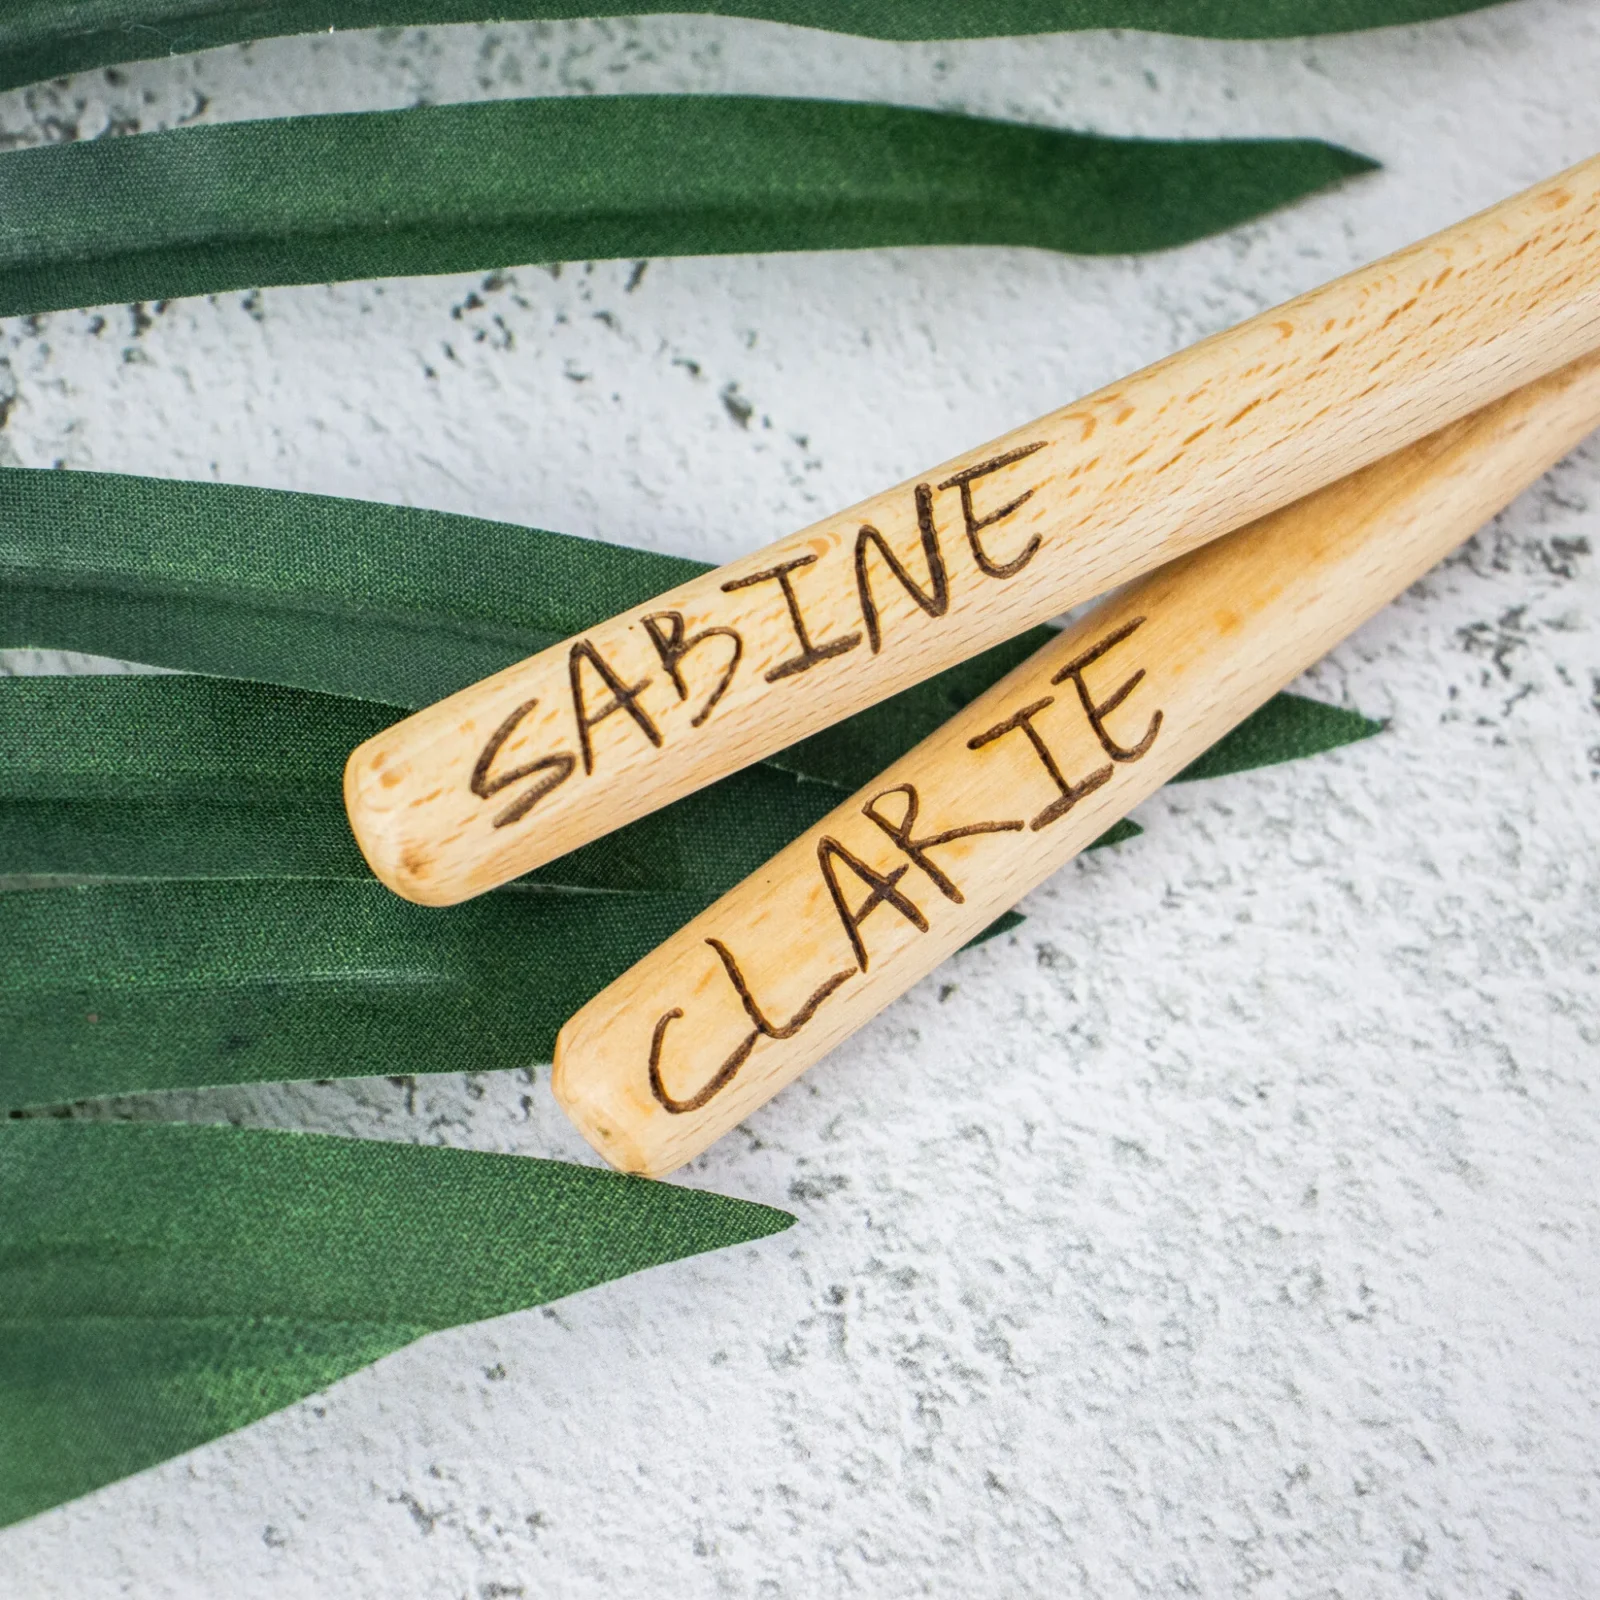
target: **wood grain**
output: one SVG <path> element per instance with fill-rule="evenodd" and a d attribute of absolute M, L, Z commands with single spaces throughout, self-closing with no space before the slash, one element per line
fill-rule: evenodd
<path fill-rule="evenodd" d="M 1250 320 L 954 461 L 591 629 L 418 713 L 358 748 L 346 768 L 345 799 L 356 838 L 377 876 L 409 900 L 449 905 L 498 885 L 1047 618 L 1291 502 L 1600 347 L 1600 156 L 1421 243 Z"/>
<path fill-rule="evenodd" d="M 611 1164 L 657 1177 L 691 1159 L 988 925 L 1470 535 L 1600 423 L 1600 356 L 1591 356 L 1302 501 L 1192 553 L 1112 595 L 580 1010 L 558 1036 L 552 1086 L 583 1135 Z"/>

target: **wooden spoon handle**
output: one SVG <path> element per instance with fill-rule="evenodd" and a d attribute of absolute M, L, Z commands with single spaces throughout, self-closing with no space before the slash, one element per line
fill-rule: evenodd
<path fill-rule="evenodd" d="M 582 1008 L 562 1029 L 555 1048 L 554 1093 L 585 1137 L 616 1167 L 658 1177 L 692 1158 L 988 925 L 1423 573 L 1600 424 L 1600 354 L 1528 387 L 1333 486 L 1184 557 L 1108 598 Z"/>
<path fill-rule="evenodd" d="M 496 886 L 1082 601 L 1291 502 L 1600 347 L 1600 156 L 1423 242 L 1248 321 L 932 472 L 597 626 L 418 713 L 358 748 L 346 768 L 345 798 L 355 836 L 377 876 L 409 900 L 448 905 Z"/>

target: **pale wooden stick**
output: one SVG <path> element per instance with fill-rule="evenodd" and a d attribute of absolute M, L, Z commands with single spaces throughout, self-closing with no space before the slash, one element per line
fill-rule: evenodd
<path fill-rule="evenodd" d="M 581 1009 L 556 1041 L 553 1091 L 584 1136 L 612 1164 L 656 1177 L 692 1158 L 989 924 L 1418 577 L 1600 424 L 1600 354 L 1519 392 L 1369 468 L 1157 571 L 1107 599 Z"/>
<path fill-rule="evenodd" d="M 1600 156 L 1428 240 L 1266 313 L 947 465 L 606 622 L 409 718 L 356 750 L 345 773 L 346 801 L 355 835 L 378 877 L 407 899 L 448 905 L 493 887 L 1399 448 L 1600 346 Z"/>

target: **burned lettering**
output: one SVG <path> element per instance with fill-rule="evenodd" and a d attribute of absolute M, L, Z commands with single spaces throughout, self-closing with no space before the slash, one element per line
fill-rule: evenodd
<path fill-rule="evenodd" d="M 1110 764 L 1098 769 L 1074 785 L 1063 776 L 1052 752 L 1034 725 L 1034 718 L 1054 703 L 1054 696 L 1047 696 L 1030 704 L 984 733 L 969 739 L 967 748 L 976 750 L 1020 729 L 1025 735 L 1058 791 L 1058 797 L 1030 820 L 1030 830 L 1038 831 L 1063 817 L 1082 799 L 1108 781 L 1114 769 Z"/>
<path fill-rule="evenodd" d="M 987 577 L 1006 580 L 1024 569 L 1042 546 L 1042 537 L 1035 533 L 1016 557 L 1005 563 L 993 561 L 979 538 L 982 532 L 1007 518 L 1033 497 L 1036 488 L 1030 488 L 998 509 L 980 517 L 974 508 L 973 485 L 983 478 L 1031 455 L 1045 447 L 1046 441 L 1039 441 L 990 459 L 957 473 L 939 484 L 939 489 L 958 488 L 966 537 L 975 563 Z"/>
<path fill-rule="evenodd" d="M 930 859 L 927 851 L 964 837 L 1000 832 L 1020 831 L 1025 827 L 1021 820 L 977 823 L 952 828 L 917 839 L 911 835 L 920 809 L 920 798 L 914 784 L 907 783 L 882 791 L 863 805 L 863 814 L 889 836 L 903 853 L 930 878 L 942 894 L 953 903 L 964 904 L 964 895 L 951 878 Z M 898 823 L 885 816 L 878 808 L 881 802 L 895 794 L 904 795 L 906 802 L 905 812 Z"/>
<path fill-rule="evenodd" d="M 882 639 L 878 607 L 872 592 L 868 557 L 875 547 L 892 574 L 913 601 L 930 617 L 942 617 L 949 607 L 949 591 L 947 574 L 933 515 L 933 494 L 928 484 L 918 484 L 913 491 L 918 527 L 929 576 L 926 591 L 919 585 L 876 528 L 864 523 L 858 531 L 854 559 L 858 595 L 872 654 L 880 652 Z"/>
<path fill-rule="evenodd" d="M 680 612 L 668 611 L 643 617 L 642 624 L 656 649 L 681 701 L 689 699 L 689 689 L 682 672 L 682 663 L 701 644 L 719 637 L 730 641 L 732 647 L 721 679 L 691 720 L 691 726 L 698 728 L 703 725 L 731 684 L 743 653 L 742 637 L 734 628 L 723 626 L 708 627 L 686 636 L 685 620 Z"/>
<path fill-rule="evenodd" d="M 488 799 L 521 780 L 541 774 L 545 776 L 494 818 L 492 824 L 496 829 L 513 824 L 525 816 L 546 796 L 568 779 L 576 768 L 576 758 L 565 752 L 545 756 L 497 776 L 490 776 L 494 761 L 524 719 L 539 704 L 535 697 L 516 707 L 492 734 L 476 760 L 469 781 L 470 791 L 481 799 Z"/>
<path fill-rule="evenodd" d="M 654 747 L 662 747 L 662 738 L 653 721 L 640 703 L 639 697 L 651 680 L 647 677 L 631 685 L 626 684 L 589 641 L 581 640 L 572 646 L 569 656 L 569 670 L 571 697 L 586 775 L 594 772 L 592 730 L 612 715 L 624 711 Z M 586 704 L 582 680 L 582 666 L 586 661 L 611 693 L 611 699 L 597 711 L 590 712 Z"/>
<path fill-rule="evenodd" d="M 733 1080 L 760 1038 L 783 1040 L 793 1037 L 809 1022 L 823 1003 L 845 982 L 857 973 L 854 967 L 834 973 L 811 994 L 787 1024 L 777 1024 L 769 1020 L 757 1002 L 733 954 L 722 941 L 710 937 L 705 942 L 715 951 L 753 1026 L 750 1032 L 695 1094 L 680 1099 L 667 1092 L 661 1073 L 661 1055 L 669 1023 L 683 1016 L 682 1008 L 673 1008 L 659 1018 L 653 1031 L 648 1068 L 649 1084 L 654 1097 L 670 1114 L 684 1114 L 701 1109 Z"/>
<path fill-rule="evenodd" d="M 820 644 L 813 642 L 806 628 L 791 574 L 797 570 L 814 564 L 819 558 L 812 554 L 787 560 L 774 567 L 725 583 L 721 586 L 724 592 L 732 592 L 774 581 L 778 583 L 800 648 L 799 653 L 780 662 L 764 674 L 765 681 L 772 683 L 808 670 L 822 662 L 847 653 L 861 642 L 861 634 L 854 632 Z"/>
<path fill-rule="evenodd" d="M 920 931 L 927 932 L 929 924 L 923 913 L 897 886 L 909 869 L 907 865 L 898 866 L 889 874 L 881 874 L 832 837 L 824 837 L 818 844 L 818 862 L 841 924 L 851 944 L 860 970 L 865 973 L 869 967 L 868 955 L 860 931 L 861 925 L 879 905 L 887 903 Z M 835 867 L 841 861 L 868 889 L 867 897 L 854 912 L 849 907 Z"/>
<path fill-rule="evenodd" d="M 1132 762 L 1141 759 L 1154 743 L 1162 723 L 1163 713 L 1158 708 L 1152 715 L 1144 735 L 1135 746 L 1125 747 L 1118 743 L 1106 728 L 1104 719 L 1119 707 L 1146 676 L 1145 669 L 1139 668 L 1104 701 L 1096 702 L 1084 681 L 1084 671 L 1135 632 L 1147 619 L 1140 615 L 1115 630 L 1064 667 L 1052 677 L 1052 683 L 1059 684 L 1070 679 L 1076 688 L 1080 703 L 1103 750 L 1116 762 Z"/>

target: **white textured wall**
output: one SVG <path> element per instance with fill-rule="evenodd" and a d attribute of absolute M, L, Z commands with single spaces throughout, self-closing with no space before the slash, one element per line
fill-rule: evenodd
<path fill-rule="evenodd" d="M 546 1309 L 436 1336 L 247 1431 L 0 1535 L 0 1588 L 9 1596 L 936 1596 L 1589 1597 L 1600 1591 L 1600 1104 L 1594 1091 L 1600 1054 L 1600 448 L 1592 445 L 1315 671 L 1302 689 L 1394 720 L 1387 736 L 1314 762 L 1182 788 L 1143 807 L 1146 837 L 1073 866 L 1029 900 L 1022 930 L 953 962 L 693 1167 L 685 1180 L 797 1210 L 799 1227 L 768 1243 L 655 1271 Z M 1387 171 L 1222 239 L 1137 262 L 970 249 L 649 263 L 520 270 L 469 308 L 470 276 L 178 301 L 142 328 L 124 306 L 0 324 L 1 460 L 254 482 L 445 507 L 715 558 L 730 557 L 1600 149 L 1600 13 L 1584 0 L 1527 0 L 1457 22 L 1344 39 L 1242 46 L 1113 35 L 896 47 L 707 20 L 503 27 L 279 42 L 0 96 L 0 141 L 19 143 L 187 121 L 520 93 L 701 88 L 889 97 L 1120 132 L 1322 134 L 1382 157 Z M 117 1114 L 237 1120 L 585 1159 L 539 1073 L 232 1090 L 120 1102 Z"/>

